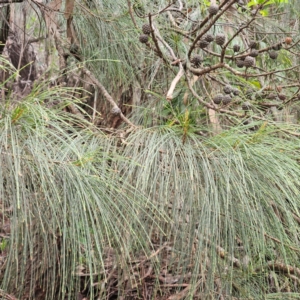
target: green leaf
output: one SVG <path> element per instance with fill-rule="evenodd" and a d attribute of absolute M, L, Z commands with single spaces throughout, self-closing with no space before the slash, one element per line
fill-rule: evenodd
<path fill-rule="evenodd" d="M 257 80 L 249 80 L 250 83 L 254 86 L 259 89 L 261 88 L 261 85 L 259 81 Z"/>
<path fill-rule="evenodd" d="M 269 14 L 268 10 L 264 9 L 262 9 L 261 11 L 260 9 L 260 14 L 264 17 L 268 16 Z"/>
<path fill-rule="evenodd" d="M 258 0 L 250 0 L 252 1 L 248 2 L 247 6 L 248 4 L 248 7 L 250 7 L 254 6 L 258 4 Z"/>

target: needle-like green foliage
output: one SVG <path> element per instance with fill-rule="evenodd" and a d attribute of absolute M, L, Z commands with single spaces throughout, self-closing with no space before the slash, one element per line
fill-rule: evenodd
<path fill-rule="evenodd" d="M 0 219 L 3 225 L 0 234 L 0 295 L 12 295 L 18 299 L 76 299 L 81 292 L 90 299 L 129 299 L 133 294 L 137 298 L 160 299 L 300 299 L 300 277 L 299 256 L 300 246 L 299 125 L 278 123 L 293 109 L 298 107 L 298 37 L 299 1 L 271 1 L 257 16 L 251 27 L 243 29 L 243 39 L 239 36 L 224 50 L 214 43 L 208 51 L 196 47 L 190 58 L 188 52 L 197 34 L 191 33 L 205 20 L 210 1 L 177 1 L 175 8 L 167 0 L 95 1 L 76 1 L 72 23 L 77 45 L 84 62 L 70 56 L 67 61 L 69 70 L 80 70 L 84 64 L 113 97 L 116 103 L 131 112 L 131 121 L 138 126 L 125 133 L 121 125 L 114 136 L 106 135 L 89 123 L 79 101 L 73 102 L 77 89 L 53 87 L 48 83 L 34 88 L 27 97 L 17 100 L 16 95 L 3 92 L 7 99 L 1 99 L 0 117 Z M 252 8 L 266 1 L 239 1 L 208 30 L 215 35 L 225 32 L 228 38 L 253 17 Z M 259 50 L 266 49 L 256 60 L 257 69 L 243 71 L 245 75 L 233 71 L 238 71 L 232 48 L 234 43 L 243 46 L 241 52 L 245 52 L 252 37 L 259 41 Z M 203 56 L 202 69 L 219 63 L 223 51 L 228 69 L 217 69 L 196 78 L 194 84 L 187 84 L 194 76 L 189 70 L 192 56 L 199 53 Z M 212 105 L 214 93 L 219 93 L 228 82 L 240 91 L 229 106 L 213 107 L 214 115 L 203 103 Z M 172 61 L 172 50 L 186 68 L 168 102 L 164 99 L 180 67 Z M 276 92 L 282 90 L 287 105 L 280 118 L 275 118 L 283 102 L 266 102 L 269 89 Z M 150 46 L 139 42 L 143 24 L 150 22 L 149 13 L 154 24 L 155 36 L 149 35 Z M 40 4 L 36 10 L 28 10 L 29 27 L 47 12 Z M 105 118 L 103 107 L 111 108 L 99 92 L 91 101 Z M 73 48 L 64 32 L 54 45 L 61 46 L 64 56 Z M 283 45 L 275 62 L 269 57 L 269 53 L 279 41 Z M 25 2 L 15 10 L 26 15 L 24 7 L 37 8 L 30 2 Z M 41 38 L 43 29 L 40 23 L 35 28 L 33 38 Z M 77 108 L 78 116 L 66 113 L 71 105 Z M 258 78 L 245 76 L 257 71 L 266 74 Z M 53 54 L 51 73 L 60 60 Z M 67 25 L 63 15 L 58 14 L 58 22 Z M 290 49 L 286 40 L 290 35 L 294 46 Z M 88 86 L 96 83 L 81 78 Z M 249 109 L 242 106 L 245 101 L 250 101 Z M 8 64 L 4 60 L 0 63 L 8 70 Z M 277 68 L 286 70 L 277 74 Z"/>
<path fill-rule="evenodd" d="M 0 132 L 0 188 L 1 220 L 9 220 L 10 229 L 1 238 L 4 263 L 1 269 L 1 289 L 9 293 L 11 292 L 19 299 L 34 299 L 44 294 L 44 299 L 63 298 L 67 292 L 70 299 L 74 299 L 74 291 L 80 291 L 79 274 L 85 274 L 91 287 L 97 279 L 91 274 L 101 274 L 103 269 L 105 249 L 111 246 L 120 256 L 120 263 L 124 262 L 135 251 L 149 252 L 151 247 L 147 233 L 142 222 L 145 217 L 155 220 L 160 214 L 150 202 L 131 185 L 119 178 L 112 166 L 119 160 L 125 162 L 127 158 L 119 156 L 114 149 L 107 146 L 107 138 L 83 119 L 75 117 L 63 111 L 63 106 L 74 105 L 67 95 L 68 89 L 55 88 L 44 92 L 36 87 L 28 97 L 20 102 L 8 101 L 1 106 Z M 41 102 L 47 98 L 50 109 Z M 57 99 L 62 105 L 50 105 Z"/>
<path fill-rule="evenodd" d="M 148 195 L 159 209 L 168 215 L 172 221 L 166 224 L 163 220 L 161 227 L 165 228 L 169 240 L 172 244 L 172 253 L 167 271 L 177 274 L 190 274 L 190 282 L 202 296 L 212 294 L 260 299 L 271 292 L 267 283 L 270 269 L 274 268 L 274 277 L 284 274 L 284 266 L 281 271 L 277 264 L 297 266 L 299 259 L 299 218 L 300 214 L 299 181 L 300 171 L 298 163 L 299 155 L 299 138 L 278 137 L 279 130 L 270 125 L 261 122 L 258 132 L 248 133 L 246 127 L 233 129 L 213 137 L 201 137 L 191 134 L 183 145 L 181 136 L 171 127 L 160 127 L 140 130 L 128 139 L 123 155 L 133 157 L 135 161 L 122 162 L 124 177 L 140 191 Z M 288 284 L 293 292 L 300 292 L 292 280 Z M 192 300 L 195 292 L 192 288 L 189 294 Z M 278 285 L 284 284 L 282 277 Z M 216 289 L 216 281 L 220 285 Z"/>

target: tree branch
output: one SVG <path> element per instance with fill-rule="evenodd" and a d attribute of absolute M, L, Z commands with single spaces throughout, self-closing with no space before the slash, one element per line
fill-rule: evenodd
<path fill-rule="evenodd" d="M 132 127 L 137 127 L 128 119 L 127 119 L 121 111 L 117 104 L 112 97 L 107 91 L 105 88 L 96 78 L 88 69 L 83 66 L 82 65 L 82 69 L 83 73 L 87 75 L 91 80 L 99 89 L 108 102 L 112 105 L 113 108 L 119 108 L 120 112 L 119 115 L 122 120 L 126 123 Z"/>

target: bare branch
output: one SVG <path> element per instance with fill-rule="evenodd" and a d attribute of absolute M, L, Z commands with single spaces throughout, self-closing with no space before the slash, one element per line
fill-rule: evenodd
<path fill-rule="evenodd" d="M 168 91 L 166 97 L 167 100 L 169 101 L 173 99 L 173 94 L 177 84 L 180 80 L 184 74 L 184 70 L 182 65 L 180 62 L 180 69 L 178 73 L 175 78 L 174 78 Z"/>
<path fill-rule="evenodd" d="M 109 102 L 114 109 L 114 107 L 118 108 L 118 106 L 114 99 L 111 96 L 107 91 L 105 88 L 96 78 L 89 70 L 82 66 L 82 69 L 83 73 L 87 75 L 91 80 L 99 89 L 108 102 Z M 122 112 L 120 112 L 120 118 L 126 123 L 132 127 L 137 127 L 131 121 L 124 116 Z"/>
<path fill-rule="evenodd" d="M 223 68 L 224 67 L 229 70 L 229 71 L 235 75 L 243 77 L 263 77 L 274 74 L 281 72 L 285 72 L 289 71 L 294 70 L 300 67 L 299 65 L 294 66 L 289 68 L 277 70 L 272 71 L 268 72 L 260 73 L 242 73 L 229 66 L 228 64 L 223 64 Z"/>
<path fill-rule="evenodd" d="M 236 0 L 230 0 L 232 1 L 226 0 L 224 0 L 220 6 L 219 5 L 220 11 L 220 12 L 212 19 L 210 24 L 196 37 L 191 46 L 188 53 L 188 57 L 190 58 L 192 52 L 195 48 L 197 43 L 205 33 L 209 31 L 209 30 L 215 23 L 225 12 L 230 6 L 236 2 Z M 193 32 L 193 33 L 197 31 L 198 29 L 203 27 L 212 17 L 209 14 L 202 22 L 197 30 L 195 29 Z M 224 6 L 226 5 L 226 7 L 222 10 L 223 6 Z M 226 4 L 227 2 L 228 2 L 227 6 Z"/>

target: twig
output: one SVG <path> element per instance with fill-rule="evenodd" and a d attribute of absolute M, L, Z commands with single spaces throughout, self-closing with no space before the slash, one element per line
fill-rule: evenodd
<path fill-rule="evenodd" d="M 181 284 L 162 284 L 159 286 L 164 287 L 188 287 L 189 285 L 190 284 L 183 283 Z"/>
<path fill-rule="evenodd" d="M 200 76 L 201 75 L 205 75 L 203 74 L 209 73 L 214 70 L 224 67 L 225 67 L 225 64 L 223 63 L 218 63 L 214 65 L 209 67 L 206 67 L 202 69 L 197 69 L 192 67 L 188 67 L 191 72 L 196 75 Z M 243 74 L 243 75 L 245 74 L 241 73 L 239 74 Z"/>
<path fill-rule="evenodd" d="M 188 77 L 186 77 L 188 85 L 188 86 L 190 90 L 194 96 L 198 101 L 201 105 L 202 104 L 209 109 L 212 109 L 217 110 L 214 106 L 204 101 L 196 92 L 192 87 L 191 81 L 190 81 Z M 244 114 L 241 114 L 226 110 L 227 109 L 220 109 L 219 112 L 222 113 L 223 113 L 237 117 L 244 117 Z"/>
<path fill-rule="evenodd" d="M 194 89 L 193 89 L 191 80 L 190 80 L 187 75 L 186 77 L 189 89 L 192 93 L 194 97 L 198 100 L 198 102 L 206 107 L 212 109 L 216 109 L 212 105 L 206 102 L 198 95 Z"/>
<path fill-rule="evenodd" d="M 148 257 L 139 262 L 138 266 L 139 265 L 140 265 L 146 262 L 147 261 L 148 261 L 154 257 L 158 255 L 158 253 L 162 251 L 163 249 L 167 247 L 168 243 L 169 242 L 165 242 L 163 245 L 154 252 Z"/>
<path fill-rule="evenodd" d="M 97 100 L 98 92 L 96 88 L 95 91 L 94 100 L 93 107 L 92 122 L 94 124 L 95 124 L 96 112 L 97 104 Z"/>
<path fill-rule="evenodd" d="M 238 268 L 242 267 L 240 262 L 239 259 L 238 259 L 233 256 L 229 257 L 225 257 L 228 255 L 226 255 L 227 253 L 224 248 L 218 245 L 216 245 L 211 241 L 207 238 L 203 237 L 203 241 L 204 239 L 210 246 L 214 246 L 219 256 L 223 259 L 227 258 L 228 260 L 232 262 L 233 266 L 234 266 Z"/>
<path fill-rule="evenodd" d="M 107 91 L 104 86 L 100 83 L 90 71 L 83 66 L 82 65 L 82 70 L 92 81 L 100 90 L 103 95 L 106 99 L 112 106 L 113 107 L 119 108 L 117 104 L 112 97 Z M 127 119 L 121 111 L 120 109 L 120 113 L 119 115 L 122 120 L 126 123 L 132 127 L 136 128 L 136 124 L 135 126 L 129 119 Z"/>
<path fill-rule="evenodd" d="M 264 234 L 265 237 L 270 239 L 280 244 L 283 244 L 281 240 L 280 242 L 280 240 L 265 233 Z M 295 251 L 300 251 L 300 250 L 299 248 L 295 248 L 295 247 L 288 245 L 284 245 L 291 249 Z"/>
<path fill-rule="evenodd" d="M 131 1 L 129 0 L 127 0 L 128 8 L 130 16 L 134 25 L 137 30 L 138 28 L 138 27 L 134 17 L 132 8 L 131 3 Z"/>
<path fill-rule="evenodd" d="M 169 101 L 173 99 L 173 94 L 177 84 L 180 80 L 181 78 L 184 74 L 184 70 L 182 65 L 180 62 L 180 69 L 178 73 L 174 79 L 173 79 L 170 87 L 167 93 L 166 99 Z"/>
<path fill-rule="evenodd" d="M 266 268 L 276 270 L 274 271 L 279 271 L 288 274 L 296 275 L 294 276 L 300 277 L 300 270 L 299 268 L 284 264 L 285 263 L 268 262 L 267 265 L 260 267 L 256 268 L 255 271 L 258 272 L 262 270 L 262 268 Z"/>
<path fill-rule="evenodd" d="M 263 73 L 256 73 L 258 74 L 250 73 L 251 74 L 247 73 L 247 74 L 239 72 L 234 69 L 227 64 L 222 64 L 222 66 L 226 68 L 228 70 L 235 75 L 245 77 L 259 77 L 271 75 L 276 73 L 290 71 L 294 69 L 299 68 L 299 65 L 294 66 L 289 68 L 277 70 L 272 71 Z M 193 69 L 195 70 L 196 73 L 197 71 L 197 69 Z"/>
<path fill-rule="evenodd" d="M 188 102 L 188 99 L 189 91 L 187 90 L 184 95 L 183 98 L 183 104 L 186 106 Z M 193 86 L 195 82 L 199 79 L 199 76 L 194 75 L 191 81 L 190 80 L 190 85 Z"/>
<path fill-rule="evenodd" d="M 213 18 L 211 23 L 194 39 L 193 43 L 190 48 L 188 54 L 189 59 L 190 57 L 192 52 L 195 48 L 197 43 L 205 33 L 209 31 L 209 30 L 215 23 L 226 11 L 230 6 L 236 2 L 236 0 L 231 0 L 224 9 L 224 10 L 221 9 L 224 5 L 225 6 L 228 1 L 229 0 L 226 0 L 219 6 L 220 10 L 220 12 Z M 194 30 L 193 31 L 192 33 L 196 32 L 198 29 L 203 27 L 208 21 L 208 20 L 213 17 L 209 15 L 210 16 L 207 16 L 199 26 L 199 27 Z"/>
<path fill-rule="evenodd" d="M 180 300 L 186 297 L 187 294 L 191 288 L 192 288 L 196 289 L 202 282 L 203 280 L 202 279 L 198 281 L 195 286 L 191 284 L 190 284 L 184 289 L 180 292 L 174 295 L 172 295 L 168 298 L 166 299 L 169 300 Z"/>
<path fill-rule="evenodd" d="M 224 61 L 225 53 L 227 47 L 231 42 L 242 30 L 247 28 L 256 18 L 256 15 L 259 10 L 259 7 L 257 7 L 255 14 L 252 19 L 251 19 L 243 26 L 239 28 L 227 42 L 222 48 L 221 57 L 220 63 Z M 263 6 L 268 0 L 265 1 L 265 2 L 260 5 Z"/>
<path fill-rule="evenodd" d="M 169 51 L 171 55 L 173 60 L 177 60 L 178 59 L 175 54 L 173 50 L 169 45 L 161 36 L 157 28 L 155 28 L 155 35 L 157 36 L 158 40 L 160 40 L 168 50 Z"/>
<path fill-rule="evenodd" d="M 300 283 L 300 279 L 299 278 L 295 276 L 290 274 L 286 274 L 286 276 L 293 280 L 294 281 L 296 281 L 299 285 Z"/>
<path fill-rule="evenodd" d="M 151 36 L 157 50 L 157 54 L 162 58 L 164 59 L 163 53 L 162 52 L 158 44 L 158 42 L 155 34 L 153 30 L 151 30 Z M 149 15 L 149 24 L 151 28 L 154 28 L 152 22 L 152 18 L 150 12 Z"/>
<path fill-rule="evenodd" d="M 19 300 L 13 296 L 6 293 L 1 289 L 0 288 L 0 293 L 1 297 L 5 297 L 6 300 Z"/>

